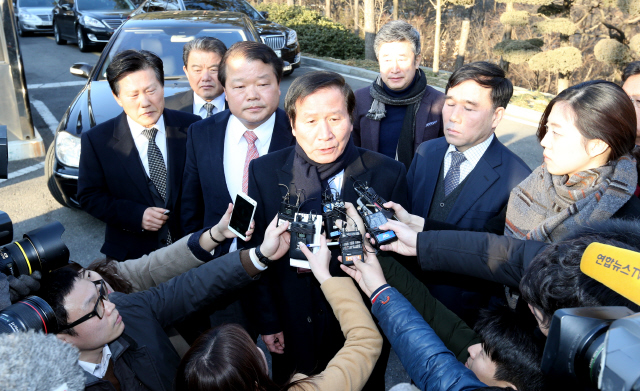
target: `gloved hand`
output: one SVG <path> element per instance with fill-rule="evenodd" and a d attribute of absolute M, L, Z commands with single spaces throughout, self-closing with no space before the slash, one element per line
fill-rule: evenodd
<path fill-rule="evenodd" d="M 41 272 L 35 271 L 30 275 L 20 275 L 18 279 L 13 276 L 8 276 L 7 279 L 9 282 L 10 299 L 12 303 L 14 303 L 27 296 L 34 293 L 40 289 Z"/>

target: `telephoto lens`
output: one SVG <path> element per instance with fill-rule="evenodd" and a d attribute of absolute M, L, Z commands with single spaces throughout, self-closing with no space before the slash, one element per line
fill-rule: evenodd
<path fill-rule="evenodd" d="M 24 332 L 29 330 L 40 331 L 47 333 L 56 333 L 58 328 L 57 321 L 53 310 L 50 305 L 41 298 L 37 296 L 30 296 L 0 311 L 0 333 L 5 333 Z"/>
<path fill-rule="evenodd" d="M 14 242 L 0 248 L 0 272 L 17 277 L 21 275 L 29 275 L 38 269 L 44 276 L 53 270 L 66 265 L 69 260 L 69 250 L 63 242 L 61 237 L 65 229 L 60 222 L 53 222 L 24 234 L 23 239 Z"/>

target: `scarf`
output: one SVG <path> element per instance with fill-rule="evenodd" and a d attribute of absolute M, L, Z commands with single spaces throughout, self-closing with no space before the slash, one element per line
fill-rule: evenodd
<path fill-rule="evenodd" d="M 376 121 L 381 121 L 386 115 L 385 104 L 400 106 L 407 106 L 407 114 L 405 115 L 398 143 L 396 156 L 398 161 L 402 162 L 408 170 L 414 155 L 414 141 L 415 135 L 416 117 L 422 98 L 426 92 L 427 82 L 425 74 L 419 68 L 417 71 L 418 78 L 411 89 L 407 92 L 404 98 L 398 98 L 389 96 L 382 86 L 382 82 L 380 74 L 370 88 L 370 95 L 374 98 L 366 117 Z"/>
<path fill-rule="evenodd" d="M 505 231 L 505 236 L 526 240 L 535 240 L 549 243 L 559 241 L 575 228 L 592 222 L 610 219 L 631 197 L 637 185 L 638 173 L 635 160 L 629 155 L 625 155 L 617 160 L 600 167 L 579 172 L 572 175 L 553 175 L 548 172 L 544 163 L 511 192 L 507 209 Z"/>
<path fill-rule="evenodd" d="M 304 205 L 301 205 L 300 211 L 306 213 L 313 211 L 317 214 L 322 214 L 321 203 L 322 197 L 322 193 L 328 186 L 328 180 L 343 170 L 359 157 L 358 151 L 353 141 L 349 139 L 344 151 L 334 162 L 323 164 L 318 163 L 310 159 L 300 145 L 296 143 L 295 150 L 293 173 L 293 182 L 297 190 L 304 190 Z"/>

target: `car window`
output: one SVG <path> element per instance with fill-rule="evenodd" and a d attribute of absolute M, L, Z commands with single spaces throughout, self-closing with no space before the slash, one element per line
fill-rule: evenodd
<path fill-rule="evenodd" d="M 49 7 L 53 8 L 54 4 L 56 3 L 52 0 L 19 0 L 17 4 L 21 7 L 43 7 L 41 8 Z"/>
<path fill-rule="evenodd" d="M 244 13 L 254 20 L 260 20 L 264 19 L 250 4 L 243 0 L 184 0 L 186 10 L 203 10 L 226 11 Z"/>
<path fill-rule="evenodd" d="M 77 4 L 78 10 L 87 11 L 107 11 L 128 10 L 132 10 L 136 8 L 130 0 L 77 0 Z"/>
<path fill-rule="evenodd" d="M 100 72 L 98 80 L 106 80 L 106 70 L 114 55 L 122 51 L 130 49 L 151 51 L 160 57 L 163 62 L 165 79 L 176 79 L 184 77 L 182 55 L 184 45 L 197 37 L 208 36 L 218 38 L 228 47 L 239 41 L 252 40 L 242 29 L 189 29 L 181 26 L 176 28 L 168 29 L 123 29 L 116 39 Z"/>

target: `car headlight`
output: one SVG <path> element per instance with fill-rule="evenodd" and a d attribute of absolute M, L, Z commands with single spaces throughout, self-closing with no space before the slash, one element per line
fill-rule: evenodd
<path fill-rule="evenodd" d="M 102 22 L 96 19 L 89 16 L 83 16 L 83 24 L 88 27 L 104 28 L 105 26 Z"/>
<path fill-rule="evenodd" d="M 22 10 L 21 9 L 18 15 L 19 19 L 26 23 L 37 24 L 42 22 L 42 20 L 37 16 L 26 11 Z"/>
<path fill-rule="evenodd" d="M 288 33 L 287 46 L 294 45 L 297 41 L 297 34 L 295 30 L 289 30 Z"/>
<path fill-rule="evenodd" d="M 81 141 L 79 137 L 70 134 L 70 133 L 62 131 L 57 134 L 55 148 L 56 155 L 59 161 L 66 166 L 79 167 L 79 161 L 81 149 Z"/>

